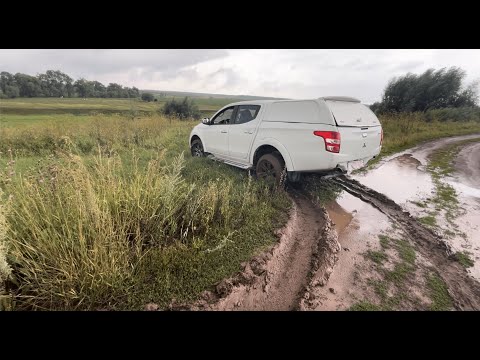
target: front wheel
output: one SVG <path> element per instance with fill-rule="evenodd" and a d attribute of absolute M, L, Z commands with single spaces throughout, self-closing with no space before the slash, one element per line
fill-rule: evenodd
<path fill-rule="evenodd" d="M 283 181 L 282 177 L 285 167 L 283 159 L 279 156 L 275 154 L 272 153 L 261 156 L 257 163 L 256 168 L 256 174 L 259 179 L 263 179 L 267 182 L 272 182 L 276 184 L 276 185 L 280 185 Z"/>
<path fill-rule="evenodd" d="M 192 141 L 191 148 L 191 152 L 192 156 L 197 157 L 204 157 L 205 155 L 203 148 L 203 145 L 200 139 L 196 139 Z"/>

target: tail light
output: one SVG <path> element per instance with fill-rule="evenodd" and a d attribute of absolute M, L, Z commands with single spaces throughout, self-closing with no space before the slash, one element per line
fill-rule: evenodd
<path fill-rule="evenodd" d="M 381 130 L 381 133 L 380 146 L 384 145 L 383 144 L 383 127 Z"/>
<path fill-rule="evenodd" d="M 325 150 L 329 152 L 338 153 L 340 152 L 340 145 L 341 141 L 340 134 L 339 132 L 325 131 L 314 131 L 314 135 L 319 136 L 323 138 L 325 142 Z"/>

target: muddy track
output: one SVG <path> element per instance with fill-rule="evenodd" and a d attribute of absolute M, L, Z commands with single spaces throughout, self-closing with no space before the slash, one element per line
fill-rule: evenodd
<path fill-rule="evenodd" d="M 392 200 L 386 196 L 371 189 L 352 179 L 342 176 L 333 180 L 346 191 L 353 195 L 370 204 L 386 215 L 393 221 L 399 225 L 417 246 L 420 253 L 428 259 L 434 266 L 439 275 L 445 282 L 449 288 L 449 292 L 454 302 L 456 309 L 461 310 L 480 310 L 480 284 L 469 276 L 465 270 L 454 258 L 452 252 L 440 236 L 424 226 Z"/>
<path fill-rule="evenodd" d="M 303 304 L 313 275 L 325 284 L 338 258 L 337 254 L 340 248 L 334 227 L 325 209 L 318 207 L 302 193 L 294 191 L 290 194 L 293 204 L 289 220 L 285 227 L 278 231 L 279 241 L 275 246 L 243 265 L 243 270 L 232 277 L 219 282 L 213 291 L 207 291 L 203 293 L 200 300 L 192 304 L 171 304 L 170 309 L 177 310 L 298 310 L 303 308 Z"/>

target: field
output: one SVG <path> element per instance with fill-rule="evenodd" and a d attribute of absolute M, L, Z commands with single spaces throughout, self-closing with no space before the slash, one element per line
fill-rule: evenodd
<path fill-rule="evenodd" d="M 126 99 L 17 99 L 0 101 L 0 281 L 8 276 L 0 307 L 11 309 L 140 309 L 150 301 L 165 307 L 173 300 L 190 301 L 222 279 L 239 270 L 240 264 L 277 241 L 274 231 L 286 221 L 290 202 L 285 192 L 275 192 L 249 177 L 247 172 L 205 159 L 190 158 L 187 138 L 190 130 L 197 122 L 163 118 L 156 112 L 162 102 L 146 103 Z M 480 122 L 425 122 L 412 116 L 380 118 L 385 130 L 384 150 L 387 154 L 435 137 L 480 132 Z M 198 99 L 201 110 L 213 112 L 231 99 Z M 327 191 L 320 186 L 311 186 L 320 198 Z M 9 265 L 2 264 L 2 251 Z"/>
<path fill-rule="evenodd" d="M 98 113 L 109 114 L 123 114 L 135 112 L 142 114 L 148 114 L 158 111 L 166 101 L 175 98 L 171 96 L 164 97 L 157 97 L 158 101 L 152 102 L 145 102 L 138 99 L 113 99 L 91 98 L 84 100 L 80 98 L 32 98 L 4 99 L 0 100 L 0 112 L 4 118 L 8 119 L 24 121 L 30 119 L 27 117 L 34 114 L 36 119 L 38 115 L 56 115 L 54 114 L 84 116 Z M 206 116 L 210 116 L 221 107 L 232 102 L 241 101 L 234 98 L 194 98 L 195 103 L 198 105 L 200 111 Z M 183 97 L 174 97 L 177 99 L 183 99 Z"/>

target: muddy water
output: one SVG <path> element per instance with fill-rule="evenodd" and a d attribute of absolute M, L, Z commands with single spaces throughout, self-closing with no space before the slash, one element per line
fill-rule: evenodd
<path fill-rule="evenodd" d="M 390 228 L 390 223 L 386 215 L 364 202 L 344 191 L 335 202 L 327 206 L 327 210 L 335 226 L 342 249 L 337 264 L 329 279 L 328 284 L 324 289 L 319 289 L 319 303 L 315 310 L 346 310 L 359 299 L 370 298 L 375 295 L 371 293 L 371 289 L 361 284 L 359 278 L 370 278 L 376 275 L 373 269 L 369 269 L 362 254 L 369 250 L 376 250 L 380 249 L 378 235 Z"/>
<path fill-rule="evenodd" d="M 409 200 L 415 200 L 424 199 L 432 196 L 434 188 L 434 186 L 429 174 L 425 170 L 425 166 L 411 154 L 404 154 L 393 159 L 385 163 L 381 166 L 364 175 L 350 176 L 365 185 L 373 189 L 386 195 L 399 204 L 403 204 Z"/>
<path fill-rule="evenodd" d="M 425 169 L 428 162 L 428 156 L 437 149 L 457 141 L 480 137 L 477 135 L 471 135 L 443 139 L 424 144 L 387 158 L 382 161 L 372 170 L 365 174 L 350 176 L 361 183 L 389 197 L 413 215 L 418 217 L 429 215 L 428 211 L 433 210 L 433 205 L 426 209 L 417 206 L 414 202 L 421 202 L 430 198 L 434 195 L 435 188 L 430 175 Z M 468 145 L 460 151 L 455 163 L 457 172 L 453 177 L 449 177 L 443 180 L 456 189 L 461 210 L 454 222 L 464 235 L 447 236 L 446 240 L 454 251 L 468 251 L 475 262 L 474 267 L 469 269 L 469 273 L 475 278 L 480 280 L 480 143 Z M 339 235 L 339 242 L 343 245 L 348 244 L 355 250 L 361 251 L 363 247 L 360 241 L 356 246 L 354 240 L 369 238 L 373 239 L 384 229 L 388 221 L 381 213 L 362 201 L 344 192 L 334 204 L 330 204 L 327 208 L 330 216 L 336 224 Z M 452 227 L 440 214 L 436 219 L 440 228 L 444 231 L 448 230 Z M 337 270 L 341 267 L 339 262 Z"/>

